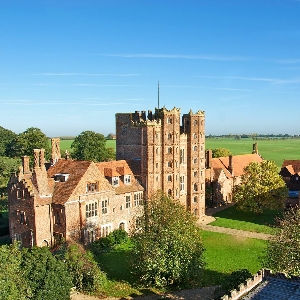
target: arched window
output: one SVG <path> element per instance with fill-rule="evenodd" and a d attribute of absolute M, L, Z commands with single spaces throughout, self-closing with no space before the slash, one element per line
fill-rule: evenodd
<path fill-rule="evenodd" d="M 195 182 L 194 187 L 194 191 L 198 191 L 198 186 Z"/>

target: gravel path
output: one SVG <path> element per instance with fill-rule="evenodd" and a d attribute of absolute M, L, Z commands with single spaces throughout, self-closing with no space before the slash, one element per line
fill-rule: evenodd
<path fill-rule="evenodd" d="M 204 230 L 215 232 L 217 232 L 229 234 L 241 237 L 252 238 L 260 239 L 264 240 L 268 240 L 270 236 L 269 234 L 253 232 L 246 231 L 235 229 L 228 228 L 215 226 L 209 225 L 205 225 L 199 224 L 200 227 Z"/>

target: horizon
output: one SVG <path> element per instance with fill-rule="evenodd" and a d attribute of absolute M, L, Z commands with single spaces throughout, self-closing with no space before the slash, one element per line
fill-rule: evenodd
<path fill-rule="evenodd" d="M 169 109 L 176 107 L 181 108 L 181 114 L 200 110 L 205 111 L 205 135 L 225 135 L 232 132 L 271 134 L 285 133 L 299 135 L 292 113 L 299 107 L 298 97 L 300 90 L 300 59 L 299 52 L 300 20 L 299 16 L 300 0 L 247 0 L 243 1 L 231 0 L 228 4 L 220 0 L 189 1 L 171 0 L 160 1 L 134 0 L 123 1 L 119 0 L 53 1 L 42 2 L 35 0 L 26 3 L 20 0 L 13 0 L 0 4 L 0 24 L 2 28 L 1 66 L 0 79 L 1 126 L 16 133 L 24 132 L 29 127 L 38 127 L 48 136 L 76 136 L 87 130 L 98 132 L 105 136 L 115 131 L 115 113 L 153 110 L 157 107 L 159 82 L 160 106 Z"/>

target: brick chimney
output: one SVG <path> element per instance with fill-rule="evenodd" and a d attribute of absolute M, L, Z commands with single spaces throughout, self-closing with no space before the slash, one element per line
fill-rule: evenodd
<path fill-rule="evenodd" d="M 30 161 L 30 157 L 28 156 L 22 156 L 22 161 L 23 173 L 26 174 L 32 173 L 30 171 L 30 167 L 29 165 Z"/>
<path fill-rule="evenodd" d="M 40 168 L 40 149 L 35 149 L 33 150 L 34 152 L 34 169 Z"/>
<path fill-rule="evenodd" d="M 50 194 L 49 190 L 47 172 L 45 166 L 45 159 L 44 155 L 45 151 L 44 149 L 34 149 L 34 169 L 33 176 L 34 182 L 40 196 L 49 196 Z"/>
<path fill-rule="evenodd" d="M 258 154 L 258 144 L 256 143 L 253 144 L 253 149 L 252 154 Z"/>
<path fill-rule="evenodd" d="M 231 154 L 229 157 L 229 161 L 228 170 L 231 174 L 233 176 L 234 175 L 233 172 L 233 157 Z"/>
<path fill-rule="evenodd" d="M 51 154 L 51 165 L 54 165 L 60 158 L 61 160 L 60 143 L 60 139 L 58 138 L 52 138 L 51 141 L 51 145 L 52 149 Z"/>
<path fill-rule="evenodd" d="M 212 167 L 212 150 L 207 150 L 206 153 L 206 168 L 209 169 Z"/>

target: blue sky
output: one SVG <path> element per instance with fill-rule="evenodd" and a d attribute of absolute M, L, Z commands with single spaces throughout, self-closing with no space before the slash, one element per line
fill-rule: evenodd
<path fill-rule="evenodd" d="M 38 127 L 49 136 L 76 135 L 85 130 L 92 130 L 106 135 L 115 131 L 115 113 L 153 110 L 157 105 L 157 85 L 160 81 L 160 105 L 170 109 L 175 106 L 181 108 L 181 113 L 204 110 L 206 114 L 206 134 L 249 133 L 279 133 L 300 134 L 297 125 L 300 103 L 300 0 L 212 0 L 206 1 L 172 0 L 117 0 L 27 1 L 1 0 L 0 5 L 0 126 L 19 133 L 30 127 Z"/>

